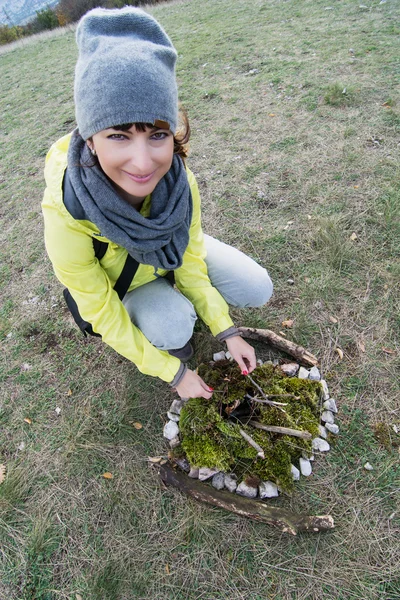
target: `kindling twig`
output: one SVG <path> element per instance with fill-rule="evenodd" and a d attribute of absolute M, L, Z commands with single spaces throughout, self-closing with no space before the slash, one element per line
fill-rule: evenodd
<path fill-rule="evenodd" d="M 239 429 L 239 431 L 242 437 L 256 450 L 257 450 L 257 457 L 259 457 L 265 459 L 265 455 L 263 450 L 251 436 L 241 429 Z"/>
<path fill-rule="evenodd" d="M 280 433 L 280 434 L 292 436 L 304 439 L 311 439 L 312 435 L 307 431 L 298 430 L 290 428 L 275 426 L 265 425 L 253 420 L 249 420 L 247 424 L 259 429 L 270 432 L 275 433 Z"/>

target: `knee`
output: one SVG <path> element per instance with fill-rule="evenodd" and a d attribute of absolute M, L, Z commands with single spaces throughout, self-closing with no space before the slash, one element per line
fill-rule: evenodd
<path fill-rule="evenodd" d="M 264 268 L 260 268 L 257 277 L 252 277 L 251 280 L 247 281 L 245 285 L 245 296 L 243 304 L 242 302 L 242 307 L 260 307 L 266 304 L 272 296 L 273 290 L 273 284 L 268 273 Z"/>
<path fill-rule="evenodd" d="M 150 323 L 140 327 L 142 331 L 147 338 L 153 345 L 161 350 L 181 349 L 189 341 L 193 334 L 194 325 L 197 318 L 194 310 L 184 314 L 180 312 L 167 315 L 163 318 L 159 319 L 152 319 Z"/>

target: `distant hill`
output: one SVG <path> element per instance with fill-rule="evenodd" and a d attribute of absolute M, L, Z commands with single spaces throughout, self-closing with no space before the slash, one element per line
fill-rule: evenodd
<path fill-rule="evenodd" d="M 58 0 L 0 0 L 0 24 L 12 26 L 13 25 L 23 25 L 36 16 L 36 11 L 45 9 L 49 6 L 55 6 L 58 2 Z"/>

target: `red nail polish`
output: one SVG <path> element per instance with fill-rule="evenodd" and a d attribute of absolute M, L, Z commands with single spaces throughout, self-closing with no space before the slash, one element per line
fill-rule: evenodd
<path fill-rule="evenodd" d="M 249 371 L 246 370 L 242 371 L 242 374 L 246 376 L 247 374 L 248 376 L 248 372 Z"/>
<path fill-rule="evenodd" d="M 213 389 L 211 386 L 208 386 L 210 391 L 214 391 L 214 387 Z"/>

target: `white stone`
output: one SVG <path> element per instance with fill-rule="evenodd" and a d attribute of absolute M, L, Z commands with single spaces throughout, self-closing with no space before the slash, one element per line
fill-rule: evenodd
<path fill-rule="evenodd" d="M 168 418 L 172 421 L 177 422 L 179 422 L 180 418 L 179 414 L 171 413 L 173 412 L 168 411 L 167 414 Z"/>
<path fill-rule="evenodd" d="M 278 497 L 279 493 L 278 488 L 276 484 L 270 481 L 262 481 L 259 487 L 259 494 L 261 499 L 268 498 Z"/>
<path fill-rule="evenodd" d="M 24 451 L 26 447 L 26 445 L 24 441 L 23 441 L 19 444 L 18 449 L 20 451 Z"/>
<path fill-rule="evenodd" d="M 228 351 L 226 351 L 225 354 L 225 358 L 228 360 L 233 360 L 233 358 L 230 352 Z"/>
<path fill-rule="evenodd" d="M 327 428 L 322 425 L 320 423 L 318 427 L 320 436 L 321 437 L 325 439 L 327 438 Z"/>
<path fill-rule="evenodd" d="M 174 461 L 184 472 L 189 473 L 190 469 L 190 465 L 186 458 L 173 458 Z"/>
<path fill-rule="evenodd" d="M 164 437 L 169 440 L 171 440 L 179 435 L 179 428 L 176 422 L 170 420 L 164 427 L 163 432 Z"/>
<path fill-rule="evenodd" d="M 331 411 L 327 410 L 326 410 L 322 412 L 321 419 L 326 423 L 333 424 L 334 422 L 334 415 Z"/>
<path fill-rule="evenodd" d="M 329 394 L 329 390 L 326 381 L 323 379 L 321 379 L 320 382 L 322 387 L 323 397 L 324 400 L 328 400 L 330 396 Z"/>
<path fill-rule="evenodd" d="M 178 435 L 171 440 L 170 439 L 169 444 L 172 449 L 175 448 L 180 445 L 180 440 Z"/>
<path fill-rule="evenodd" d="M 298 374 L 299 375 L 297 375 L 299 379 L 308 379 L 309 377 L 309 371 L 303 367 L 301 366 L 299 369 Z"/>
<path fill-rule="evenodd" d="M 321 452 L 325 452 L 330 450 L 330 446 L 328 442 L 325 440 L 321 438 L 317 437 L 312 440 L 312 447 L 314 450 L 318 450 Z"/>
<path fill-rule="evenodd" d="M 368 462 L 364 464 L 364 469 L 370 471 L 371 471 L 375 468 Z"/>
<path fill-rule="evenodd" d="M 235 491 L 237 487 L 237 479 L 236 475 L 232 474 L 225 474 L 224 478 L 224 482 L 225 488 L 229 490 L 231 492 L 235 492 Z"/>
<path fill-rule="evenodd" d="M 321 375 L 319 369 L 315 366 L 313 366 L 310 370 L 309 375 L 309 379 L 315 381 L 320 381 L 321 379 Z"/>
<path fill-rule="evenodd" d="M 311 475 L 312 471 L 312 467 L 311 462 L 307 459 L 301 458 L 299 459 L 301 475 L 306 476 L 307 476 Z"/>
<path fill-rule="evenodd" d="M 214 475 L 212 479 L 211 484 L 214 488 L 218 490 L 222 490 L 224 487 L 224 473 L 220 472 Z"/>
<path fill-rule="evenodd" d="M 237 487 L 236 489 L 236 493 L 242 496 L 244 496 L 250 498 L 256 498 L 258 490 L 252 486 L 248 486 L 245 482 L 241 482 Z"/>
<path fill-rule="evenodd" d="M 225 352 L 223 351 L 216 353 L 213 354 L 213 359 L 215 362 L 226 359 L 225 358 Z"/>
<path fill-rule="evenodd" d="M 336 403 L 334 399 L 332 398 L 330 398 L 323 403 L 323 408 L 326 410 L 328 410 L 334 413 L 337 413 L 338 411 Z"/>
<path fill-rule="evenodd" d="M 300 478 L 300 473 L 299 469 L 292 464 L 291 467 L 291 471 L 293 478 L 294 481 L 298 481 Z"/>
<path fill-rule="evenodd" d="M 329 423 L 325 423 L 325 428 L 331 433 L 336 435 L 339 433 L 339 429 L 338 425 Z"/>
<path fill-rule="evenodd" d="M 263 361 L 261 359 L 257 359 L 257 364 L 258 366 L 262 366 L 263 365 Z"/>
<path fill-rule="evenodd" d="M 189 472 L 188 475 L 190 478 L 197 479 L 199 476 L 199 469 L 194 467 L 191 467 Z"/>
<path fill-rule="evenodd" d="M 61 413 L 61 408 L 57 406 L 55 409 L 56 414 L 59 416 Z"/>
<path fill-rule="evenodd" d="M 180 399 L 182 400 L 174 400 L 171 405 L 169 411 L 171 413 L 173 413 L 179 415 L 185 403 L 185 399 Z"/>
<path fill-rule="evenodd" d="M 287 375 L 291 377 L 295 376 L 299 370 L 299 366 L 297 363 L 291 362 L 293 363 L 287 363 L 280 365 L 280 369 Z"/>
<path fill-rule="evenodd" d="M 218 473 L 218 470 L 216 469 L 209 468 L 205 467 L 201 467 L 199 470 L 199 480 L 204 481 L 208 479 L 217 473 Z"/>

